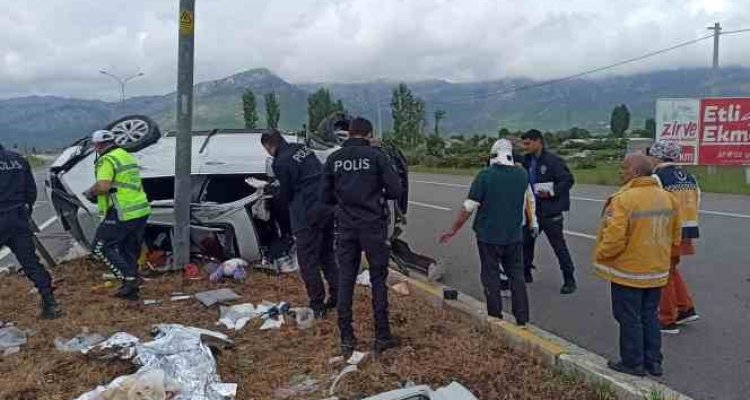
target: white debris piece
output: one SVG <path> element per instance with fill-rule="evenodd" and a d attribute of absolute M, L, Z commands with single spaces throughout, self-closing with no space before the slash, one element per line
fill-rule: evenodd
<path fill-rule="evenodd" d="M 249 321 L 258 316 L 257 311 L 254 305 L 250 303 L 245 303 L 243 304 L 235 305 L 228 307 L 220 306 L 220 318 L 218 322 L 230 329 L 238 331 L 244 328 Z"/>
<path fill-rule="evenodd" d="M 364 271 L 360 273 L 357 277 L 356 283 L 359 285 L 364 286 L 371 287 L 370 273 L 369 270 L 364 270 Z"/>

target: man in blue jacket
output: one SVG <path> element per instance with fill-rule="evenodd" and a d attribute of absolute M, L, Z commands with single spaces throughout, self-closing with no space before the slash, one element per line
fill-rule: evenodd
<path fill-rule="evenodd" d="M 272 166 L 274 173 L 280 184 L 280 200 L 289 204 L 291 228 L 295 238 L 297 249 L 297 255 L 302 277 L 308 294 L 310 308 L 314 311 L 316 318 L 322 318 L 328 310 L 335 308 L 337 303 L 338 281 L 339 272 L 334 253 L 334 222 L 333 207 L 324 204 L 321 199 L 323 165 L 312 150 L 302 144 L 289 144 L 277 130 L 261 135 L 261 143 L 274 160 Z M 321 268 L 329 287 L 329 298 L 325 299 L 326 292 L 321 275 Z"/>
<path fill-rule="evenodd" d="M 526 154 L 523 159 L 523 166 L 527 169 L 530 183 L 533 189 L 536 199 L 536 210 L 540 232 L 544 232 L 557 257 L 563 276 L 563 285 L 561 289 L 561 294 L 573 294 L 577 288 L 574 273 L 575 268 L 564 237 L 564 220 L 563 213 L 570 210 L 570 191 L 574 183 L 574 178 L 564 161 L 558 156 L 546 150 L 542 134 L 537 130 L 531 130 L 522 135 L 523 145 Z M 536 267 L 533 266 L 535 243 L 535 236 L 527 230 L 524 239 L 524 268 L 526 283 L 533 282 L 532 270 Z"/>

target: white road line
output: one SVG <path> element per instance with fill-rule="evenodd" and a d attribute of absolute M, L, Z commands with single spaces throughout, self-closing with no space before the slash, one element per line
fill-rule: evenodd
<path fill-rule="evenodd" d="M 750 215 L 746 214 L 716 211 L 706 210 L 700 210 L 699 213 L 706 215 L 718 216 L 735 218 L 750 219 Z M 429 181 L 414 180 L 411 182 L 440 186 L 458 188 L 469 188 L 469 186 L 467 185 L 448 183 Z M 607 200 L 587 197 L 571 196 L 571 200 L 584 201 L 600 203 L 603 203 Z"/>
<path fill-rule="evenodd" d="M 45 229 L 47 228 L 55 222 L 56 222 L 58 218 L 59 217 L 55 216 L 49 219 L 41 224 L 39 227 L 40 231 Z M 4 259 L 6 257 L 10 254 L 10 250 L 6 247 L 4 247 L 0 249 L 0 260 Z"/>
<path fill-rule="evenodd" d="M 723 216 L 727 217 L 740 218 L 750 219 L 750 215 L 725 212 L 714 211 L 700 210 L 699 213 L 709 215 Z"/>
<path fill-rule="evenodd" d="M 571 196 L 572 201 L 573 200 L 586 201 L 603 203 L 607 200 L 591 198 L 585 197 Z"/>
<path fill-rule="evenodd" d="M 451 209 L 449 208 L 444 207 L 430 204 L 413 201 L 409 201 L 408 203 L 412 205 L 428 208 L 444 211 L 451 211 Z"/>
<path fill-rule="evenodd" d="M 568 235 L 578 237 L 594 240 L 596 240 L 596 236 L 583 233 L 574 231 L 564 230 L 563 232 Z"/>
<path fill-rule="evenodd" d="M 442 186 L 460 188 L 467 188 L 471 187 L 469 185 L 457 184 L 446 183 L 430 181 L 413 180 L 412 182 L 440 186 Z"/>

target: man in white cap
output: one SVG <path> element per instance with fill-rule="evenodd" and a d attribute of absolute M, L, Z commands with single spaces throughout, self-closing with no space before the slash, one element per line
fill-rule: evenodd
<path fill-rule="evenodd" d="M 122 281 L 122 285 L 116 294 L 117 297 L 132 301 L 138 301 L 140 281 L 137 262 L 147 221 L 150 214 L 150 204 L 143 189 L 137 161 L 129 152 L 117 146 L 114 134 L 105 130 L 100 130 L 93 133 L 91 141 L 98 155 L 95 166 L 95 176 L 96 182 L 85 194 L 88 199 L 96 202 L 102 222 L 96 231 L 93 248 L 94 255 L 105 263 L 117 278 Z"/>
<path fill-rule="evenodd" d="M 476 210 L 473 228 L 476 234 L 481 266 L 481 278 L 486 298 L 488 315 L 502 319 L 501 275 L 501 266 L 509 278 L 512 295 L 512 311 L 518 325 L 524 327 L 529 320 L 529 307 L 522 261 L 523 225 L 528 178 L 526 171 L 514 165 L 511 142 L 500 138 L 492 147 L 489 166 L 478 173 L 471 186 L 468 197 L 449 231 L 441 235 L 440 240 L 445 245 L 453 238 Z"/>

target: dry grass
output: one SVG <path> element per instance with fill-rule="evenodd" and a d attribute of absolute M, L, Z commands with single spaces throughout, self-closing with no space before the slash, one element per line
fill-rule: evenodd
<path fill-rule="evenodd" d="M 132 308 L 110 297 L 112 290 L 104 288 L 101 274 L 104 270 L 87 261 L 76 261 L 55 269 L 57 293 L 66 313 L 64 318 L 51 322 L 37 320 L 38 298 L 23 277 L 3 277 L 0 287 L 0 319 L 14 322 L 23 329 L 32 329 L 37 332 L 21 352 L 0 360 L 0 399 L 70 399 L 135 369 L 127 361 L 106 362 L 86 359 L 83 355 L 58 352 L 52 343 L 55 337 L 71 338 L 85 326 L 106 336 L 117 331 L 126 331 L 146 340 L 151 326 L 158 323 L 177 323 L 216 330 L 217 310 L 204 308 L 198 301 L 168 302 L 169 294 L 175 291 L 193 293 L 212 287 L 207 281 L 189 281 L 181 288 L 179 276 L 167 276 L 145 283 L 143 299 L 165 299 L 163 305 Z M 499 338 L 474 326 L 465 318 L 434 306 L 414 295 L 401 296 L 391 292 L 391 319 L 394 332 L 403 339 L 402 347 L 387 353 L 379 359 L 367 359 L 358 373 L 344 377 L 338 394 L 341 399 L 354 399 L 394 389 L 408 381 L 439 387 L 457 379 L 481 399 L 597 399 L 596 391 L 575 380 L 564 379 L 526 355 L 509 349 Z M 288 386 L 291 381 L 305 375 L 325 382 L 340 369 L 328 366 L 328 359 L 338 353 L 335 317 L 330 316 L 307 331 L 299 331 L 291 322 L 278 331 L 258 331 L 258 325 L 250 325 L 238 333 L 229 333 L 236 342 L 235 348 L 223 351 L 216 356 L 222 381 L 239 383 L 238 399 L 274 399 L 274 389 Z M 287 276 L 280 279 L 253 271 L 245 284 L 224 284 L 243 296 L 243 301 L 288 301 L 294 306 L 304 305 L 306 296 L 297 276 Z M 369 292 L 359 287 L 355 307 L 356 329 L 362 350 L 370 350 L 372 335 L 372 323 Z M 299 398 L 318 399 L 327 397 L 322 390 Z"/>

